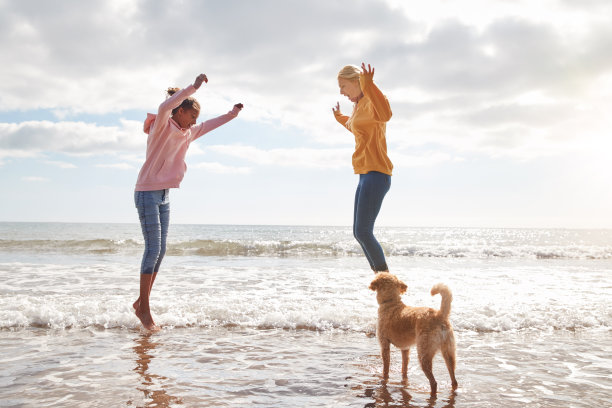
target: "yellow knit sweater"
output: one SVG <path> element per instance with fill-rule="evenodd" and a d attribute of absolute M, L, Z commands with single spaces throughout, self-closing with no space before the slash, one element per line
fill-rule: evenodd
<path fill-rule="evenodd" d="M 343 115 L 338 111 L 334 112 L 336 120 L 354 134 L 356 146 L 352 159 L 355 174 L 365 174 L 371 171 L 376 171 L 390 175 L 392 174 L 393 165 L 387 155 L 386 136 L 386 122 L 390 120 L 392 114 L 388 100 L 374 83 L 372 75 L 361 74 L 359 79 L 361 88 L 364 95 L 356 104 L 350 117 Z"/>

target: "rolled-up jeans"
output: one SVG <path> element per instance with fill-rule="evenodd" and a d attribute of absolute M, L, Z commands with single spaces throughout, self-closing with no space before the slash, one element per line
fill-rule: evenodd
<path fill-rule="evenodd" d="M 362 248 L 373 271 L 387 271 L 388 269 L 383 250 L 373 233 L 375 221 L 380 210 L 383 200 L 391 185 L 391 176 L 380 172 L 372 171 L 365 174 L 359 174 L 359 183 L 356 192 L 355 198 L 353 232 L 354 236 Z"/>
<path fill-rule="evenodd" d="M 164 190 L 148 191 L 135 191 L 134 195 L 135 205 L 138 211 L 141 226 L 145 245 L 144 253 L 141 264 L 141 274 L 150 274 L 158 272 L 163 258 L 166 251 L 166 242 L 169 225 L 170 206 L 169 197 L 169 189 Z"/>

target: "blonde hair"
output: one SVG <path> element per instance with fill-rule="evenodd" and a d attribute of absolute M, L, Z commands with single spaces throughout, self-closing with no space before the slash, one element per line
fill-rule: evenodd
<path fill-rule="evenodd" d="M 361 73 L 361 69 L 358 67 L 354 65 L 349 65 L 345 66 L 340 70 L 338 74 L 338 78 L 342 78 L 347 80 L 358 81 Z"/>

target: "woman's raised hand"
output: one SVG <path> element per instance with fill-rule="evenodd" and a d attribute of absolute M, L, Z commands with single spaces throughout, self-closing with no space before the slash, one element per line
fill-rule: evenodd
<path fill-rule="evenodd" d="M 332 106 L 332 111 L 335 113 L 340 113 L 340 106 L 338 101 L 337 103 L 333 108 Z"/>
<path fill-rule="evenodd" d="M 203 82 L 208 82 L 208 79 L 206 75 L 205 74 L 201 74 L 196 77 L 196 78 L 193 85 L 197 89 L 200 87 Z"/>
<path fill-rule="evenodd" d="M 371 64 L 368 64 L 367 69 L 365 63 L 362 62 L 361 69 L 362 67 L 362 75 L 366 75 L 370 77 L 371 78 L 373 78 L 375 69 L 369 65 Z"/>

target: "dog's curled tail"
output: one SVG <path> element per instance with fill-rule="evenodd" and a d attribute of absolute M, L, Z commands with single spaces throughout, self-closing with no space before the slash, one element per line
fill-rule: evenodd
<path fill-rule="evenodd" d="M 432 287 L 431 292 L 432 297 L 433 295 L 440 294 L 442 298 L 439 312 L 442 317 L 446 318 L 450 315 L 451 307 L 451 303 L 453 298 L 451 290 L 443 283 L 438 283 Z"/>

